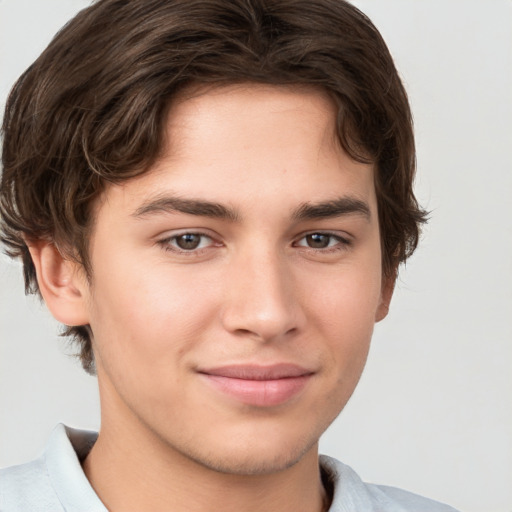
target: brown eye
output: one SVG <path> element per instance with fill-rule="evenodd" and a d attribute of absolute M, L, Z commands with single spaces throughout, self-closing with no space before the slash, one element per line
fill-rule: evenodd
<path fill-rule="evenodd" d="M 202 233 L 185 232 L 183 233 L 160 240 L 158 243 L 161 247 L 167 251 L 183 255 L 187 253 L 191 255 L 201 254 L 203 250 L 221 246 L 213 240 L 210 236 Z"/>
<path fill-rule="evenodd" d="M 190 233 L 186 233 L 175 238 L 175 242 L 178 247 L 183 250 L 193 250 L 198 248 L 201 243 L 202 235 Z"/>
<path fill-rule="evenodd" d="M 350 240 L 339 235 L 326 232 L 313 232 L 305 235 L 294 243 L 295 247 L 300 247 L 308 249 L 312 249 L 324 253 L 331 253 L 334 251 L 340 251 L 348 249 L 352 244 Z"/>
<path fill-rule="evenodd" d="M 331 235 L 319 233 L 314 233 L 306 236 L 305 238 L 308 246 L 312 248 L 318 249 L 327 248 L 329 245 L 333 237 Z"/>

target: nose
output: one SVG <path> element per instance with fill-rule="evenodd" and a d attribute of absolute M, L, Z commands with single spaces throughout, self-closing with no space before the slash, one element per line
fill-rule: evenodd
<path fill-rule="evenodd" d="M 266 342 L 279 339 L 290 335 L 302 329 L 305 319 L 299 294 L 291 270 L 287 264 L 286 258 L 269 249 L 256 251 L 252 250 L 238 256 L 230 262 L 226 288 L 226 299 L 222 313 L 222 320 L 224 328 L 229 332 Z"/>

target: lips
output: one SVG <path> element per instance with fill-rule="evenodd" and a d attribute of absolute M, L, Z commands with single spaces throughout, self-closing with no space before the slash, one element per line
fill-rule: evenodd
<path fill-rule="evenodd" d="M 198 372 L 214 390 L 228 397 L 244 404 L 260 407 L 271 407 L 283 404 L 295 397 L 303 390 L 313 375 L 311 371 L 293 364 L 277 364 L 269 366 L 249 365 L 232 365 L 203 370 Z"/>

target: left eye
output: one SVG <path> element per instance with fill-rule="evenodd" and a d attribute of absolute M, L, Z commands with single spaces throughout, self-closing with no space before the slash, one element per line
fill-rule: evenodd
<path fill-rule="evenodd" d="M 307 235 L 302 238 L 297 242 L 297 246 L 303 247 L 307 247 L 315 249 L 323 249 L 333 247 L 344 242 L 341 238 L 331 234 L 323 233 L 312 233 Z"/>
<path fill-rule="evenodd" d="M 194 233 L 183 233 L 185 234 L 178 235 L 168 239 L 167 241 L 170 246 L 178 249 L 184 251 L 191 251 L 202 248 L 206 247 L 212 243 L 212 239 L 204 234 Z"/>

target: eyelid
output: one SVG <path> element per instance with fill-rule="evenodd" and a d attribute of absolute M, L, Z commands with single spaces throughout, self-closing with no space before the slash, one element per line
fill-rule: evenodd
<path fill-rule="evenodd" d="M 188 234 L 204 236 L 215 240 L 219 238 L 217 234 L 209 229 L 203 228 L 190 227 L 188 228 L 183 228 L 169 229 L 161 232 L 153 237 L 157 241 L 163 241 L 167 240 Z"/>
<path fill-rule="evenodd" d="M 300 233 L 296 238 L 297 241 L 307 236 L 316 234 L 328 236 L 342 240 L 347 242 L 351 242 L 354 237 L 350 234 L 344 231 L 324 229 L 313 229 Z"/>

